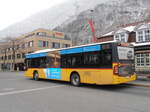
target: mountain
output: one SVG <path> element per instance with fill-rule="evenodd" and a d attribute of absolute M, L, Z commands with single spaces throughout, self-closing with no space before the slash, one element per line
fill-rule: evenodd
<path fill-rule="evenodd" d="M 67 0 L 69 1 L 65 3 L 46 10 L 38 13 L 19 23 L 13 25 L 1 31 L 0 32 L 0 37 L 13 36 L 18 36 L 25 33 L 30 32 L 38 28 L 41 28 L 52 29 L 64 32 L 67 34 L 68 38 L 71 38 L 75 45 L 76 44 L 85 44 L 91 42 L 92 35 L 91 32 L 88 22 L 91 18 L 94 22 L 94 24 L 96 32 L 97 37 L 112 30 L 116 29 L 120 25 L 134 22 L 141 21 L 146 19 L 150 19 L 150 0 L 78 0 L 78 2 L 75 1 L 77 0 Z"/>
<path fill-rule="evenodd" d="M 115 1 L 111 1 L 104 3 L 98 4 L 93 10 L 91 15 L 91 10 L 87 10 L 80 13 L 77 17 L 77 19 L 70 23 L 66 24 L 66 23 L 61 25 L 61 26 L 54 28 L 57 30 L 65 32 L 73 41 L 75 45 L 78 44 L 83 44 L 90 43 L 91 41 L 92 36 L 91 31 L 89 26 L 87 27 L 86 27 L 88 24 L 88 20 L 92 19 L 93 20 L 95 24 L 95 28 L 97 37 L 103 34 L 116 29 L 121 25 L 139 21 L 144 21 L 142 20 L 150 19 L 150 9 L 149 4 L 150 6 L 150 1 L 148 0 L 119 0 Z"/>
<path fill-rule="evenodd" d="M 98 4 L 105 2 L 102 0 L 78 0 L 78 2 L 75 1 L 77 0 L 68 0 L 68 1 L 64 3 L 42 11 L 33 15 L 30 17 L 22 21 L 12 25 L 5 29 L 0 31 L 0 37 L 6 37 L 8 36 L 15 37 L 25 33 L 30 32 L 36 29 L 41 28 L 52 29 L 57 26 L 63 23 L 67 20 L 71 18 L 70 22 L 71 21 L 74 19 L 75 19 L 75 15 L 77 15 L 81 12 L 94 7 Z M 81 7 L 77 8 L 79 4 L 79 6 Z M 75 10 L 77 9 L 78 11 Z"/>

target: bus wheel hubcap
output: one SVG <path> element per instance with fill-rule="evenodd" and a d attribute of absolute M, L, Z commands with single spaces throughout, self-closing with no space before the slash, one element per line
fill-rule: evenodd
<path fill-rule="evenodd" d="M 80 82 L 79 76 L 77 74 L 73 74 L 72 79 L 72 84 L 76 86 L 78 86 Z"/>

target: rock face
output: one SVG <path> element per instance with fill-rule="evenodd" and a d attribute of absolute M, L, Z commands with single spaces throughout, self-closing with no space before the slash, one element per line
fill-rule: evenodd
<path fill-rule="evenodd" d="M 53 7 L 40 12 L 35 14 L 28 18 L 23 21 L 19 22 L 20 23 L 15 23 L 15 24 L 8 27 L 7 28 L 0 31 L 0 38 L 5 37 L 11 36 L 12 37 L 20 36 L 22 34 L 33 31 L 34 30 L 40 28 L 52 29 L 69 20 L 70 22 L 76 19 L 76 17 L 79 13 L 88 9 L 93 8 L 98 4 L 104 3 L 102 2 L 105 1 L 109 1 L 107 0 L 67 0 L 64 3 Z M 79 9 L 78 7 L 79 5 Z M 76 2 L 77 1 L 79 2 Z"/>
<path fill-rule="evenodd" d="M 94 22 L 94 23 L 96 34 L 97 37 L 112 30 L 118 28 L 116 27 L 125 24 L 135 22 L 143 20 L 150 19 L 150 0 L 78 0 L 78 2 L 75 1 L 77 0 L 67 0 L 70 2 L 67 2 L 61 5 L 46 10 L 34 15 L 27 19 L 22 22 L 13 25 L 7 28 L 2 31 L 0 31 L 0 36 L 2 37 L 11 36 L 18 36 L 21 34 L 25 33 L 30 32 L 38 28 L 54 29 L 60 31 L 62 31 L 66 33 L 67 37 L 72 39 L 75 45 L 90 43 L 91 41 L 92 35 L 88 22 L 91 18 Z"/>
<path fill-rule="evenodd" d="M 65 22 L 65 26 L 63 23 L 60 27 L 57 27 L 56 29 L 67 33 L 69 37 L 70 36 L 71 36 L 74 42 L 74 44 L 85 44 L 90 42 L 92 37 L 92 34 L 89 26 L 88 25 L 88 20 L 92 18 L 95 24 L 96 35 L 99 36 L 112 30 L 116 29 L 118 26 L 129 23 L 150 19 L 150 9 L 149 4 L 150 6 L 150 1 L 148 0 L 120 0 L 116 1 L 111 1 L 97 5 L 93 10 L 92 13 L 90 9 L 80 13 L 77 17 L 77 19 L 67 24 Z"/>

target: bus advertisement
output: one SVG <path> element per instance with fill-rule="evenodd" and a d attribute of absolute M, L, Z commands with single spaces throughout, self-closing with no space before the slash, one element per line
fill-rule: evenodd
<path fill-rule="evenodd" d="M 123 45 L 115 42 L 105 42 L 103 43 L 96 43 L 87 45 L 83 45 L 74 47 L 58 49 L 54 50 L 54 49 L 43 50 L 28 54 L 27 53 L 25 61 L 27 68 L 25 75 L 27 77 L 32 78 L 35 80 L 41 79 L 45 79 L 58 80 L 71 82 L 71 84 L 75 86 L 79 86 L 82 83 L 92 84 L 103 85 L 110 85 L 119 84 L 131 81 L 136 80 L 136 75 L 134 72 L 134 50 L 132 47 Z"/>

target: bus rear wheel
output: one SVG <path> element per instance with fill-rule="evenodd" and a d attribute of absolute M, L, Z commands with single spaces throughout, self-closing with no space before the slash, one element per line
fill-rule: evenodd
<path fill-rule="evenodd" d="M 79 77 L 78 73 L 72 73 L 70 80 L 72 85 L 75 86 L 79 86 L 80 84 L 80 75 Z"/>
<path fill-rule="evenodd" d="M 34 80 L 38 81 L 39 80 L 39 76 L 38 72 L 34 72 L 33 77 Z"/>

